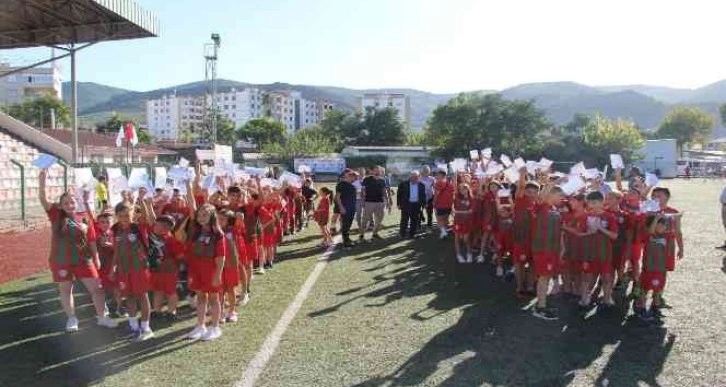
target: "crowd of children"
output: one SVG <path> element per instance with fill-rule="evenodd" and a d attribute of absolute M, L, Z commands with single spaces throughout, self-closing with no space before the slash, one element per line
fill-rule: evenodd
<path fill-rule="evenodd" d="M 679 211 L 669 206 L 670 192 L 667 188 L 647 186 L 643 178 L 636 175 L 630 177 L 628 187 L 623 186 L 621 169 L 615 169 L 615 190 L 602 182 L 603 175 L 596 176 L 573 192 L 564 192 L 569 177 L 552 173 L 546 167 L 533 173 L 523 166 L 518 171 L 518 179 L 511 179 L 502 174 L 490 176 L 480 173 L 458 171 L 451 180 L 444 169 L 438 171 L 434 188 L 434 203 L 442 240 L 452 230 L 454 234 L 454 250 L 458 263 L 473 263 L 475 249 L 479 248 L 477 262 L 483 262 L 489 253 L 498 277 L 504 277 L 507 261 L 516 282 L 516 293 L 518 297 L 536 296 L 537 301 L 533 311 L 536 316 L 545 319 L 557 319 L 557 312 L 546 304 L 548 293 L 561 293 L 577 301 L 581 307 L 589 309 L 599 297 L 599 307 L 608 308 L 614 306 L 613 291 L 628 291 L 632 280 L 633 313 L 646 322 L 660 318 L 667 273 L 674 270 L 676 260 L 683 257 L 683 248 Z M 649 309 L 646 302 L 649 293 L 653 293 Z M 449 214 L 453 214 L 453 227 L 449 227 Z"/>
<path fill-rule="evenodd" d="M 196 312 L 197 324 L 187 337 L 193 340 L 213 341 L 222 335 L 221 324 L 237 322 L 237 308 L 249 302 L 252 277 L 273 269 L 278 247 L 285 235 L 293 234 L 306 227 L 309 219 L 314 218 L 323 231 L 325 244 L 332 243 L 327 223 L 331 191 L 324 187 L 320 191 L 320 204 L 315 210 L 313 203 L 318 194 L 312 187 L 312 180 L 305 179 L 298 185 L 256 177 L 241 179 L 217 179 L 214 191 L 201 187 L 201 168 L 197 167 L 196 177 L 170 192 L 160 189 L 152 194 L 142 187 L 135 195 L 128 191 L 122 192 L 120 202 L 111 207 L 102 202 L 98 213 L 89 205 L 87 191 L 82 201 L 70 194 L 63 194 L 56 203 L 47 200 L 45 190 L 46 170 L 41 171 L 39 196 L 51 222 L 52 230 L 50 266 L 54 281 L 58 283 L 68 331 L 78 331 L 78 326 L 73 299 L 73 285 L 75 281 L 83 283 L 92 297 L 96 311 L 98 325 L 113 328 L 117 326 L 117 318 L 128 317 L 128 325 L 134 341 L 143 341 L 154 337 L 152 326 L 155 319 L 176 320 L 180 296 L 185 296 Z M 85 206 L 86 212 L 78 212 L 79 206 Z"/>

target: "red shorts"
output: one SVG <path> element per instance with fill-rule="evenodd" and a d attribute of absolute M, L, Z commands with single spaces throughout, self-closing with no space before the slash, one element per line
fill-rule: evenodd
<path fill-rule="evenodd" d="M 665 286 L 666 282 L 666 273 L 648 272 L 641 272 L 640 280 L 640 284 L 644 292 L 645 291 L 662 292 Z"/>
<path fill-rule="evenodd" d="M 190 261 L 188 280 L 189 289 L 193 291 L 207 293 L 214 293 L 222 290 L 222 284 L 215 286 L 213 285 L 215 273 L 217 269 L 214 259 L 196 259 Z"/>
<path fill-rule="evenodd" d="M 511 232 L 496 232 L 495 239 L 497 246 L 499 256 L 503 256 L 507 254 L 512 252 L 513 248 L 513 237 Z"/>
<path fill-rule="evenodd" d="M 151 275 L 147 268 L 137 272 L 121 273 L 117 273 L 118 288 L 123 296 L 141 296 L 152 290 Z"/>
<path fill-rule="evenodd" d="M 99 277 L 99 273 L 94 264 L 65 265 L 59 265 L 55 263 L 50 263 L 50 270 L 51 270 L 54 282 L 65 282 L 89 278 L 95 279 Z"/>
<path fill-rule="evenodd" d="M 632 243 L 630 246 L 630 253 L 631 251 L 630 261 L 631 265 L 635 266 L 636 265 L 641 261 L 643 253 L 643 244 L 639 242 L 635 242 L 637 243 Z"/>
<path fill-rule="evenodd" d="M 222 282 L 224 289 L 232 289 L 240 284 L 240 273 L 239 268 L 225 267 L 222 273 Z"/>
<path fill-rule="evenodd" d="M 512 259 L 514 264 L 524 265 L 531 260 L 531 250 L 529 247 L 525 247 L 517 243 L 513 243 L 512 252 Z"/>
<path fill-rule="evenodd" d="M 470 234 L 472 231 L 472 224 L 468 222 L 455 222 L 454 225 L 453 230 L 454 234 L 458 235 L 463 236 Z"/>
<path fill-rule="evenodd" d="M 256 237 L 253 241 L 247 240 L 245 242 L 246 254 L 246 262 L 249 263 L 256 261 L 259 257 L 258 246 L 258 242 Z"/>
<path fill-rule="evenodd" d="M 277 238 L 276 231 L 273 231 L 269 232 L 263 231 L 262 239 L 262 243 L 263 247 L 274 247 L 277 243 Z"/>
<path fill-rule="evenodd" d="M 109 290 L 118 289 L 118 282 L 116 277 L 112 281 L 109 277 L 111 268 L 102 268 L 98 273 L 101 281 L 101 285 L 104 289 Z"/>
<path fill-rule="evenodd" d="M 665 267 L 666 271 L 674 271 L 675 269 L 676 264 L 676 260 L 674 255 L 668 255 L 666 258 Z"/>
<path fill-rule="evenodd" d="M 535 272 L 539 276 L 550 276 L 554 275 L 559 272 L 559 254 L 555 253 L 547 252 L 540 252 L 538 253 L 533 253 L 533 257 Z"/>
<path fill-rule="evenodd" d="M 615 270 L 619 270 L 623 265 L 623 259 L 622 255 L 618 254 L 616 254 L 613 250 L 612 265 L 612 269 Z"/>
<path fill-rule="evenodd" d="M 481 223 L 481 230 L 488 233 L 494 231 L 494 226 L 491 220 L 482 220 Z"/>
<path fill-rule="evenodd" d="M 162 293 L 168 296 L 176 294 L 176 286 L 178 277 L 178 273 L 169 273 L 151 272 L 151 283 L 153 291 Z"/>
<path fill-rule="evenodd" d="M 283 230 L 282 225 L 278 224 L 275 229 L 275 240 L 276 244 L 279 243 L 281 243 L 283 239 Z"/>

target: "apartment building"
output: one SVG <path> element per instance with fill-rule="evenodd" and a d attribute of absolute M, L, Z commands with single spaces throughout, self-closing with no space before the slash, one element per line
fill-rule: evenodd
<path fill-rule="evenodd" d="M 397 110 L 399 119 L 406 125 L 410 125 L 410 119 L 411 115 L 410 110 L 410 101 L 409 97 L 401 93 L 366 93 L 361 97 L 359 99 L 359 107 L 361 111 L 365 111 L 369 107 L 377 109 L 393 108 Z"/>
<path fill-rule="evenodd" d="M 38 67 L 24 70 L 8 76 L 0 78 L 0 105 L 8 105 L 18 103 L 45 95 L 51 95 L 62 100 L 62 92 L 61 75 L 59 67 L 54 64 L 49 67 Z M 19 69 L 6 63 L 0 63 L 0 74 Z"/>

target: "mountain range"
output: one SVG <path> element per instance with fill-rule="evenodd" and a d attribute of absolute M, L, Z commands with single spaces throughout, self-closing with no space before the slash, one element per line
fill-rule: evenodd
<path fill-rule="evenodd" d="M 717 124 L 712 137 L 726 136 L 726 130 L 721 124 L 718 114 L 718 106 L 726 101 L 726 79 L 718 82 L 695 89 L 675 88 L 647 85 L 589 86 L 572 82 L 552 82 L 523 84 L 499 91 L 488 90 L 483 92 L 499 92 L 507 99 L 531 99 L 544 111 L 554 124 L 564 124 L 571 120 L 575 113 L 599 113 L 612 118 L 629 118 L 642 128 L 649 129 L 657 127 L 669 109 L 676 104 L 696 105 L 714 115 Z M 144 92 L 132 91 L 89 82 L 79 82 L 78 87 L 78 109 L 83 123 L 93 122 L 115 113 L 145 121 L 145 101 L 175 92 L 179 95 L 202 95 L 206 89 L 205 82 L 196 82 Z M 414 130 L 421 130 L 430 114 L 438 105 L 446 103 L 455 94 L 438 94 L 412 89 L 351 89 L 339 87 L 302 85 L 279 83 L 259 85 L 223 79 L 218 81 L 219 91 L 255 86 L 264 90 L 299 90 L 305 98 L 331 100 L 339 109 L 354 110 L 359 96 L 366 92 L 384 92 L 403 93 L 410 97 L 411 107 L 411 125 Z M 70 94 L 69 83 L 63 83 L 63 95 L 66 99 Z"/>

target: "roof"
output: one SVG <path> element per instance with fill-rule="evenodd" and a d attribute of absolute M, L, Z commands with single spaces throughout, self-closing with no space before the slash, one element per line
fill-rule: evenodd
<path fill-rule="evenodd" d="M 429 147 L 425 146 L 349 146 L 347 148 L 359 151 L 419 151 L 430 151 Z"/>
<path fill-rule="evenodd" d="M 87 147 L 110 148 L 116 149 L 116 136 L 107 134 L 78 130 L 78 140 L 79 148 Z M 69 129 L 46 129 L 41 132 L 63 143 L 68 144 L 72 141 L 72 131 Z M 174 151 L 156 146 L 157 145 L 139 144 L 134 148 L 145 152 L 163 155 L 176 155 Z"/>
<path fill-rule="evenodd" d="M 132 0 L 2 0 L 0 7 L 0 49 L 44 46 L 140 38 L 158 36 L 159 22 L 154 14 L 141 8 Z"/>
<path fill-rule="evenodd" d="M 710 141 L 709 140 L 709 144 L 719 144 L 726 143 L 726 137 L 722 137 L 720 138 L 714 139 Z"/>

